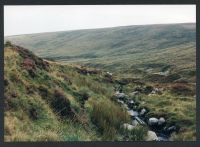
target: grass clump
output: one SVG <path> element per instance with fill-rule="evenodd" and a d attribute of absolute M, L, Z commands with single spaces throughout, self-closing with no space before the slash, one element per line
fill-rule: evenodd
<path fill-rule="evenodd" d="M 121 125 L 122 124 L 129 121 L 129 117 L 125 111 L 121 108 L 113 103 L 112 101 L 106 99 L 98 102 L 95 102 L 93 105 L 93 109 L 91 113 L 91 119 L 93 123 L 97 126 L 100 132 L 101 133 L 102 133 L 105 140 L 112 140 L 116 139 L 116 136 L 117 132 Z"/>
<path fill-rule="evenodd" d="M 123 133 L 124 135 L 126 140 L 133 141 L 144 141 L 146 139 L 147 135 L 148 128 L 145 126 L 138 126 L 133 129 L 134 130 L 129 131 L 125 129 L 124 131 L 123 129 Z"/>

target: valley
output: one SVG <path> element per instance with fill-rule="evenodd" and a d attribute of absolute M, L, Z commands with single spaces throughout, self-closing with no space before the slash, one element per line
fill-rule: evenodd
<path fill-rule="evenodd" d="M 5 141 L 120 141 L 191 141 L 196 140 L 196 51 L 195 24 L 189 23 L 185 24 L 174 24 L 131 26 L 96 29 L 22 35 L 5 37 L 4 60 L 4 86 L 5 108 L 5 124 L 4 128 L 5 134 Z"/>

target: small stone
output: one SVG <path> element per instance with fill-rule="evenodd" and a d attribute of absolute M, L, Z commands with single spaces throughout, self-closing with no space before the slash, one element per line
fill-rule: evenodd
<path fill-rule="evenodd" d="M 132 124 L 133 126 L 137 126 L 139 124 L 137 120 L 134 119 L 132 122 Z"/>
<path fill-rule="evenodd" d="M 117 92 L 116 91 L 115 96 L 117 99 L 122 99 L 126 97 L 127 96 L 123 93 Z"/>
<path fill-rule="evenodd" d="M 172 126 L 168 128 L 167 127 L 167 132 L 170 134 L 176 131 L 177 130 L 176 126 Z"/>
<path fill-rule="evenodd" d="M 158 124 L 159 125 L 161 125 L 165 123 L 166 122 L 164 118 L 162 116 L 160 119 L 159 117 Z"/>
<path fill-rule="evenodd" d="M 158 123 L 158 119 L 156 118 L 149 118 L 148 124 L 151 126 L 153 125 L 157 125 Z"/>
<path fill-rule="evenodd" d="M 130 116 L 134 117 L 138 116 L 138 112 L 136 111 L 130 110 L 128 111 L 127 111 Z"/>
<path fill-rule="evenodd" d="M 140 113 L 140 115 L 143 115 L 148 111 L 144 108 L 143 108 Z"/>
<path fill-rule="evenodd" d="M 148 131 L 147 133 L 147 137 L 146 141 L 157 141 L 158 139 L 158 138 L 155 132 L 152 131 Z"/>

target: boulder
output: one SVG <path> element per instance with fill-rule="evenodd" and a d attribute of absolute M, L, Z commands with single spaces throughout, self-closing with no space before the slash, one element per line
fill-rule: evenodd
<path fill-rule="evenodd" d="M 130 110 L 128 111 L 127 111 L 130 116 L 134 117 L 138 116 L 138 112 L 136 111 Z"/>
<path fill-rule="evenodd" d="M 168 128 L 167 129 L 166 131 L 168 131 L 166 132 L 170 134 L 177 131 L 177 127 L 176 126 L 172 126 Z"/>
<path fill-rule="evenodd" d="M 135 103 L 133 100 L 129 100 L 127 103 L 129 108 L 134 108 L 132 107 L 136 104 Z"/>
<path fill-rule="evenodd" d="M 134 119 L 132 122 L 132 124 L 133 126 L 137 126 L 139 124 L 137 120 Z"/>
<path fill-rule="evenodd" d="M 158 123 L 158 119 L 156 118 L 149 118 L 148 123 L 150 126 L 157 125 Z"/>
<path fill-rule="evenodd" d="M 106 74 L 108 74 L 110 76 L 114 75 L 113 74 L 109 72 L 106 72 Z"/>
<path fill-rule="evenodd" d="M 123 101 L 118 99 L 117 102 L 121 104 L 125 104 L 124 103 Z"/>
<path fill-rule="evenodd" d="M 123 99 L 127 96 L 123 93 L 121 93 L 117 91 L 115 94 L 115 97 L 118 99 Z"/>
<path fill-rule="evenodd" d="M 129 104 L 133 104 L 136 103 L 132 100 L 128 101 Z"/>
<path fill-rule="evenodd" d="M 163 88 L 155 88 L 154 90 L 156 94 L 162 94 Z"/>
<path fill-rule="evenodd" d="M 166 122 L 164 118 L 162 116 L 160 119 L 159 117 L 158 124 L 158 125 L 162 125 Z"/>
<path fill-rule="evenodd" d="M 151 95 L 156 94 L 156 91 L 154 90 L 148 95 Z"/>
<path fill-rule="evenodd" d="M 147 137 L 146 141 L 157 141 L 158 139 L 158 138 L 155 132 L 152 131 L 148 131 L 147 133 Z"/>
<path fill-rule="evenodd" d="M 127 123 L 124 123 L 123 126 L 123 128 L 129 131 L 131 131 L 136 127 Z"/>
<path fill-rule="evenodd" d="M 144 108 L 140 111 L 140 115 L 145 115 L 147 112 L 148 111 Z"/>

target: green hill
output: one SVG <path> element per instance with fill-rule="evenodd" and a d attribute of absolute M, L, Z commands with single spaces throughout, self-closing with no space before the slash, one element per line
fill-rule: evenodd
<path fill-rule="evenodd" d="M 83 67 L 72 64 L 62 64 L 58 62 L 45 60 L 38 57 L 28 50 L 22 47 L 6 42 L 4 50 L 4 95 L 5 99 L 4 128 L 4 139 L 6 142 L 13 141 L 99 141 L 104 140 L 115 141 L 143 141 L 147 139 L 147 125 L 138 126 L 131 131 L 122 128 L 123 123 L 131 123 L 130 117 L 126 109 L 119 105 L 114 96 L 115 91 L 117 86 L 122 85 L 121 90 L 128 95 L 136 89 L 142 92 L 138 95 L 129 97 L 130 100 L 134 100 L 137 105 L 135 109 L 139 111 L 143 108 L 148 110 L 146 117 L 164 117 L 166 120 L 166 127 L 170 127 L 170 125 L 174 125 L 180 129 L 173 133 L 170 140 L 196 140 L 196 101 L 194 97 L 195 93 L 195 84 L 191 83 L 170 83 L 166 85 L 160 85 L 144 83 L 136 79 L 122 78 L 117 75 L 110 76 L 106 71 Z M 163 89 L 159 93 L 153 94 L 148 94 L 155 88 Z"/>
<path fill-rule="evenodd" d="M 104 79 L 100 77 L 106 73 L 93 72 L 90 76 L 83 74 L 86 69 L 82 69 L 76 66 L 64 65 L 54 62 L 49 62 L 37 57 L 26 49 L 15 45 L 7 44 L 4 50 L 5 55 L 4 58 L 4 81 L 5 89 L 4 93 L 5 99 L 5 141 L 81 141 L 102 140 L 100 139 L 109 140 L 120 139 L 121 135 L 117 133 L 117 130 L 123 122 L 127 122 L 129 119 L 127 113 L 119 106 L 109 99 L 113 93 L 113 86 L 107 82 L 100 82 L 94 79 Z M 104 122 L 99 122 L 99 125 L 94 125 L 93 121 L 99 118 L 105 119 L 104 117 L 109 117 L 108 119 L 116 118 L 116 120 L 108 124 L 101 124 Z M 102 108 L 101 112 L 105 114 L 105 116 L 95 113 L 94 105 Z M 106 132 L 105 129 L 111 129 L 112 132 Z M 109 113 L 111 107 L 113 113 Z"/>
<path fill-rule="evenodd" d="M 160 74 L 161 78 L 166 78 L 166 76 L 180 77 L 174 80 L 187 80 L 190 82 L 194 82 L 196 73 L 196 24 L 192 23 L 186 23 L 184 24 L 170 24 L 150 25 L 128 26 L 109 28 L 69 31 L 46 33 L 12 36 L 5 37 L 5 40 L 9 40 L 18 45 L 28 48 L 37 55 L 43 58 L 46 58 L 64 62 L 73 62 L 88 66 L 107 70 L 121 75 L 125 77 L 133 77 L 144 78 L 149 81 L 154 81 L 155 74 Z"/>

